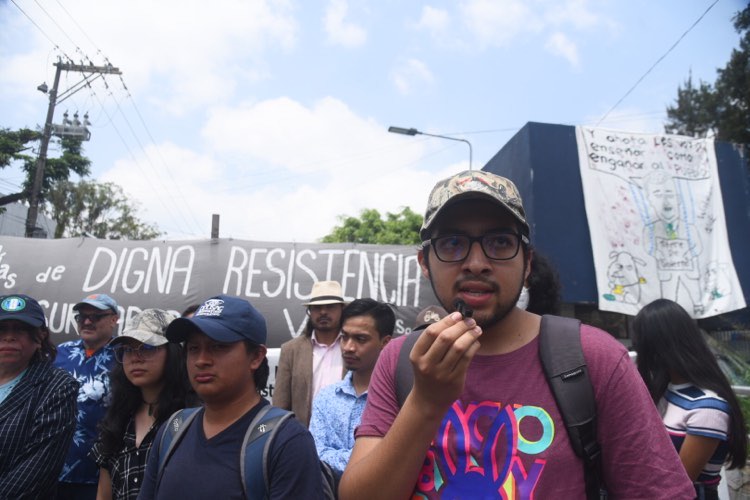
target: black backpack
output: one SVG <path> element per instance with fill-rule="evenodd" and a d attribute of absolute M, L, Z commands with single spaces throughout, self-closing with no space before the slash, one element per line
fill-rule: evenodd
<path fill-rule="evenodd" d="M 596 437 L 596 403 L 580 341 L 580 320 L 550 315 L 544 315 L 541 322 L 539 344 L 539 355 L 547 380 L 563 419 L 574 451 L 584 461 L 584 473 L 587 499 L 594 500 L 606 498 L 601 479 L 601 449 Z M 413 371 L 408 357 L 421 332 L 415 331 L 407 337 L 400 350 L 395 375 L 396 395 L 399 406 L 402 406 L 413 385 Z"/>

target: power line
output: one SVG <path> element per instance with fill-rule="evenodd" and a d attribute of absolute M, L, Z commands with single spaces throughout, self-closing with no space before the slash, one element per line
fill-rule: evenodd
<path fill-rule="evenodd" d="M 124 138 L 115 124 L 113 119 L 96 93 L 89 80 L 85 79 L 74 86 L 79 88 L 85 84 L 90 90 L 90 98 L 96 99 L 100 109 L 107 117 L 115 132 L 122 142 L 131 158 L 144 175 L 144 177 L 148 177 Z M 167 212 L 174 218 L 176 216 L 165 202 L 165 193 L 170 198 L 177 211 L 176 220 L 180 220 L 189 227 L 191 224 L 185 219 L 185 215 L 180 208 L 180 204 L 175 199 L 172 192 L 157 174 L 157 179 L 164 188 L 161 192 L 155 191 L 156 197 Z M 84 60 L 91 62 L 91 60 L 66 31 L 38 1 L 34 0 L 39 8 L 54 24 L 76 49 Z M 138 146 L 148 161 L 151 162 L 150 158 L 117 99 L 114 99 L 119 113 L 123 118 Z M 73 61 L 48 34 L 17 4 L 15 0 L 11 0 L 19 10 L 52 44 L 59 51 L 69 60 Z M 109 64 L 109 61 L 96 44 L 65 7 L 57 0 L 57 3 L 84 36 Z M 121 81 L 132 103 L 142 125 L 156 150 L 161 153 L 151 133 L 127 88 L 121 76 Z M 110 97 L 115 98 L 107 82 L 106 78 L 102 77 L 103 84 Z M 190 211 L 194 228 L 200 232 L 200 225 L 195 218 L 194 213 Z M 171 172 L 166 166 L 164 159 L 160 156 L 170 178 L 174 181 L 174 177 Z M 186 229 L 180 228 L 181 233 L 190 234 Z M 154 183 L 148 183 L 149 187 L 154 188 Z M 180 196 L 184 199 L 184 196 L 180 190 Z M 175 180 L 174 185 L 179 188 Z"/>
<path fill-rule="evenodd" d="M 156 146 L 156 142 L 149 129 L 141 113 L 127 87 L 121 75 L 120 77 L 121 82 L 133 107 L 135 110 L 138 117 L 152 144 Z M 168 175 L 172 180 L 173 184 L 177 189 L 180 198 L 184 200 L 185 198 L 179 184 L 173 175 L 162 155 L 160 149 L 155 147 L 164 168 Z M 192 210 L 188 210 L 196 229 L 200 232 L 200 226 Z"/>
<path fill-rule="evenodd" d="M 645 78 L 682 40 L 705 16 L 718 2 L 720 0 L 715 0 L 701 15 L 674 43 L 635 83 L 599 120 L 596 124 L 596 127 L 600 125 L 602 121 L 606 119 L 609 114 L 627 98 L 630 94 Z"/>
<path fill-rule="evenodd" d="M 26 12 L 17 4 L 15 0 L 10 0 L 14 5 L 48 40 L 54 47 L 56 49 L 60 51 L 64 55 L 70 59 L 70 58 L 54 41 Z"/>

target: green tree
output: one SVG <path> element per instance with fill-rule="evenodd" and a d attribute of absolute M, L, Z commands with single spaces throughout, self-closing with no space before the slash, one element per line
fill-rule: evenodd
<path fill-rule="evenodd" d="M 41 133 L 28 129 L 11 130 L 3 127 L 0 131 L 0 168 L 5 168 L 16 162 L 21 162 L 21 168 L 27 174 L 23 184 L 22 191 L 15 196 L 7 197 L 6 202 L 15 201 L 22 198 L 28 198 L 32 190 L 37 164 L 37 156 L 28 154 L 36 142 L 41 139 Z M 46 200 L 49 189 L 55 181 L 67 180 L 73 172 L 81 176 L 89 175 L 90 160 L 83 155 L 82 139 L 62 138 L 60 142 L 62 153 L 58 158 L 48 157 L 46 161 L 42 186 L 39 196 L 40 202 Z"/>
<path fill-rule="evenodd" d="M 386 213 L 384 219 L 376 209 L 362 209 L 359 218 L 350 216 L 339 216 L 340 225 L 334 227 L 330 234 L 323 237 L 321 241 L 327 243 L 335 243 L 346 242 L 370 244 L 416 245 L 420 244 L 419 231 L 422 224 L 423 218 L 408 207 L 404 207 L 399 213 Z"/>
<path fill-rule="evenodd" d="M 8 167 L 14 161 L 26 161 L 32 159 L 32 156 L 25 154 L 25 151 L 32 149 L 30 143 L 37 141 L 41 138 L 41 133 L 25 128 L 14 131 L 6 128 L 0 129 L 0 168 Z"/>
<path fill-rule="evenodd" d="M 64 179 L 55 182 L 49 192 L 47 208 L 48 215 L 57 223 L 55 238 L 89 235 L 104 239 L 119 239 L 140 240 L 153 239 L 162 234 L 156 226 L 143 222 L 136 217 L 136 205 L 126 196 L 121 188 L 113 183 L 99 183 L 92 181 L 82 181 L 74 183 Z"/>
<path fill-rule="evenodd" d="M 691 74 L 686 81 L 683 87 L 678 87 L 678 95 L 675 106 L 666 108 L 669 120 L 665 127 L 666 133 L 684 135 L 695 137 L 707 137 L 710 132 L 716 133 L 718 123 L 717 106 L 717 96 L 710 84 L 702 81 L 694 88 Z"/>
<path fill-rule="evenodd" d="M 740 35 L 739 47 L 733 50 L 730 59 L 725 68 L 717 70 L 717 81 L 712 85 L 702 82 L 697 87 L 693 87 L 691 75 L 683 86 L 678 87 L 678 95 L 675 105 L 667 107 L 668 122 L 665 126 L 666 133 L 677 133 L 700 137 L 706 136 L 709 131 L 715 133 L 715 139 L 742 144 L 750 144 L 750 2 L 743 11 L 738 12 L 734 18 L 734 27 Z"/>

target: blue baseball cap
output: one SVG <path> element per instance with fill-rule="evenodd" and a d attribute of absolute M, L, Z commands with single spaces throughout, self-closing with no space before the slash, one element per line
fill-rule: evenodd
<path fill-rule="evenodd" d="M 46 325 L 46 320 L 43 309 L 35 299 L 26 295 L 18 294 L 20 295 L 9 295 L 0 297 L 0 321 L 7 320 L 17 320 L 35 327 L 40 327 Z"/>
<path fill-rule="evenodd" d="M 192 317 L 177 318 L 168 326 L 166 335 L 169 342 L 184 342 L 192 329 L 196 328 L 210 338 L 219 342 L 232 343 L 247 340 L 259 345 L 266 343 L 267 335 L 266 321 L 262 315 L 246 300 L 236 297 L 225 295 L 218 295 L 207 300 L 201 304 Z"/>
<path fill-rule="evenodd" d="M 73 310 L 76 311 L 86 304 L 100 310 L 110 310 L 119 315 L 118 307 L 116 301 L 106 294 L 93 294 L 86 297 L 81 301 L 73 306 Z"/>

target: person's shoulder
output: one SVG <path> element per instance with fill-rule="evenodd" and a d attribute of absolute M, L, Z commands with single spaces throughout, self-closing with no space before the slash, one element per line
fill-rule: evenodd
<path fill-rule="evenodd" d="M 67 388 L 71 390 L 77 391 L 79 384 L 77 380 L 67 371 L 52 365 L 51 361 L 42 361 L 32 364 L 29 368 L 29 376 L 32 382 L 44 384 L 51 390 L 56 390 L 60 388 Z"/>
<path fill-rule="evenodd" d="M 320 398 L 320 401 L 322 401 L 336 398 L 337 394 L 346 388 L 352 385 L 350 378 L 345 377 L 345 378 L 339 381 L 330 384 L 321 388 L 315 398 L 316 399 Z"/>
<path fill-rule="evenodd" d="M 82 347 L 82 339 L 76 339 L 61 343 L 57 346 L 58 354 L 61 350 L 68 351 L 72 349 Z"/>
<path fill-rule="evenodd" d="M 293 438 L 298 435 L 303 434 L 309 434 L 308 429 L 295 417 L 285 419 L 278 430 L 278 436 L 283 442 Z"/>
<path fill-rule="evenodd" d="M 399 352 L 402 346 L 410 336 L 418 336 L 425 330 L 419 330 L 417 331 L 411 332 L 391 339 L 383 348 L 381 354 L 394 351 Z"/>
<path fill-rule="evenodd" d="M 289 340 L 281 344 L 281 349 L 284 351 L 289 350 L 310 342 L 310 338 L 304 334 L 301 334 L 297 337 Z"/>
<path fill-rule="evenodd" d="M 599 351 L 618 357 L 628 353 L 626 347 L 611 334 L 599 328 L 587 324 L 581 323 L 581 341 L 584 352 L 593 351 Z"/>
<path fill-rule="evenodd" d="M 667 397 L 669 401 L 674 403 L 679 402 L 679 404 L 687 409 L 717 409 L 725 411 L 729 411 L 729 405 L 727 401 L 714 391 L 696 386 L 690 383 L 686 384 L 675 385 L 671 384 L 668 386 Z"/>
<path fill-rule="evenodd" d="M 57 367 L 50 366 L 50 379 L 62 385 L 68 386 L 69 385 L 73 386 L 78 387 L 79 383 L 72 374 L 64 370 Z"/>

